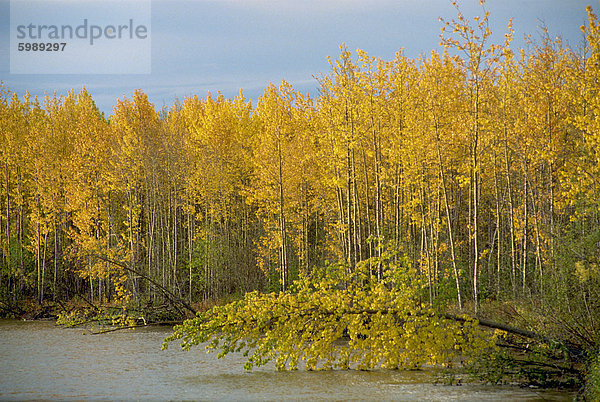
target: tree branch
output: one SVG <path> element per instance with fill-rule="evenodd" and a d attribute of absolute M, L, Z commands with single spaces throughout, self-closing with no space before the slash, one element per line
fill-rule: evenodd
<path fill-rule="evenodd" d="M 177 303 L 178 303 L 186 309 L 195 315 L 197 313 L 195 309 L 182 299 L 177 296 L 171 292 L 163 286 L 151 278 L 142 273 L 139 272 L 132 268 L 126 263 L 117 261 L 102 255 L 96 254 L 91 255 L 102 260 L 116 265 L 132 273 L 141 277 L 146 280 L 152 284 L 157 288 L 162 291 L 169 301 L 176 307 Z"/>

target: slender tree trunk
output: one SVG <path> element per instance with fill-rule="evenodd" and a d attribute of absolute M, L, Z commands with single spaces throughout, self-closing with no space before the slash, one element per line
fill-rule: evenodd
<path fill-rule="evenodd" d="M 421 177 L 420 183 L 419 194 L 420 216 L 420 245 L 419 256 L 418 273 L 422 275 L 423 269 L 423 264 L 425 259 L 427 243 L 426 240 L 426 224 L 425 222 L 424 199 L 423 178 Z"/>
<path fill-rule="evenodd" d="M 54 222 L 54 256 L 53 263 L 54 261 L 53 268 L 53 280 L 52 287 L 53 295 L 53 299 L 56 300 L 57 296 L 56 283 L 57 285 L 57 276 L 58 254 L 58 232 L 57 228 L 56 217 L 53 222 Z"/>
<path fill-rule="evenodd" d="M 308 274 L 310 267 L 310 247 L 309 236 L 310 214 L 310 206 L 308 194 L 308 185 L 304 180 L 302 185 L 303 191 L 303 251 L 304 259 L 303 257 L 304 274 Z"/>
<path fill-rule="evenodd" d="M 524 224 L 523 228 L 522 249 L 522 261 L 521 265 L 522 283 L 522 291 L 525 295 L 526 285 L 527 257 L 528 249 L 528 221 L 529 217 L 528 204 L 528 172 L 527 163 L 525 160 L 524 165 L 524 191 L 523 189 L 524 197 L 523 203 L 524 213 Z"/>
<path fill-rule="evenodd" d="M 394 244 L 397 245 L 399 244 L 401 232 L 401 214 L 400 207 L 401 209 L 400 196 L 401 198 L 400 191 L 401 177 L 400 172 L 400 168 L 398 164 L 396 164 L 394 184 L 393 208 L 394 218 Z"/>
<path fill-rule="evenodd" d="M 111 206 L 111 194 L 109 189 L 107 196 L 107 219 L 106 242 L 106 247 L 107 251 L 111 251 L 111 236 L 113 225 L 112 221 Z M 105 266 L 106 274 L 106 284 L 107 290 L 106 294 L 107 302 L 111 301 L 112 297 L 111 288 L 112 290 L 111 275 L 111 263 L 108 261 L 106 261 L 106 268 Z"/>
<path fill-rule="evenodd" d="M 442 184 L 442 189 L 448 234 L 450 246 L 451 258 L 457 293 L 457 300 L 460 311 L 463 309 L 462 298 L 462 294 L 460 284 L 459 274 L 456 262 L 456 257 L 454 239 L 448 198 L 446 181 L 443 163 L 441 155 L 439 132 L 437 123 L 435 124 L 436 142 L 436 146 L 438 158 L 438 163 Z"/>
<path fill-rule="evenodd" d="M 4 201 L 2 197 L 2 191 L 3 183 L 0 182 L 0 249 L 5 245 L 4 240 Z M 7 255 L 6 253 L 2 253 L 2 260 L 3 264 L 7 269 L 7 276 L 9 276 L 10 271 L 8 270 Z M 0 292 L 2 291 L 3 285 L 4 270 L 0 268 Z M 7 286 L 6 290 L 7 290 L 6 294 L 8 294 L 9 290 Z"/>
<path fill-rule="evenodd" d="M 433 284 L 434 282 L 433 293 L 434 299 L 437 299 L 439 291 L 437 286 L 439 282 L 440 264 L 440 225 L 442 221 L 441 216 L 440 184 L 438 181 L 437 185 L 435 201 L 435 215 L 432 211 L 432 217 L 435 216 L 435 219 L 430 219 L 430 230 L 432 234 L 432 241 L 431 248 L 433 255 Z"/>
<path fill-rule="evenodd" d="M 287 257 L 286 220 L 284 213 L 284 199 L 283 176 L 283 163 L 281 145 L 281 140 L 277 140 L 278 162 L 279 190 L 279 209 L 280 231 L 281 240 L 280 259 L 281 257 L 280 263 L 282 287 L 283 291 L 287 289 L 288 264 Z"/>
<path fill-rule="evenodd" d="M 475 313 L 477 316 L 479 309 L 479 243 L 478 245 L 479 230 L 479 161 L 478 157 L 480 136 L 479 117 L 479 84 L 477 83 L 475 98 L 475 117 L 474 137 L 472 145 L 472 171 L 473 223 L 473 249 L 474 253 L 473 258 L 473 279 L 474 307 Z"/>
<path fill-rule="evenodd" d="M 351 154 L 352 173 L 353 191 L 353 217 L 354 215 L 353 224 L 354 240 L 356 252 L 355 255 L 355 263 L 363 259 L 362 252 L 362 218 L 361 214 L 360 201 L 358 191 L 356 169 L 355 154 L 354 149 L 352 149 Z"/>
<path fill-rule="evenodd" d="M 182 296 L 177 275 L 178 249 L 178 219 L 177 208 L 173 199 L 172 192 L 173 191 L 169 191 L 171 199 L 170 205 L 170 209 L 172 216 L 172 256 L 172 271 L 174 287 L 173 290 L 173 294 L 177 290 L 177 295 Z"/>
<path fill-rule="evenodd" d="M 338 220 L 339 224 L 343 227 L 346 223 L 346 219 L 344 213 L 344 209 L 343 192 L 342 188 L 338 185 L 336 185 L 336 198 L 338 206 Z M 347 231 L 339 230 L 339 240 L 342 247 L 342 254 L 347 262 L 349 259 L 349 251 L 347 247 L 347 241 L 346 239 Z M 339 171 L 336 166 L 335 170 L 336 176 L 336 182 L 339 183 L 340 177 Z"/>
<path fill-rule="evenodd" d="M 135 203 L 134 197 L 131 189 L 128 189 L 129 213 L 128 220 L 129 226 L 128 230 L 129 234 L 130 258 L 130 264 L 132 269 L 136 270 L 135 257 L 135 249 L 134 245 L 135 241 L 134 232 L 134 208 L 137 210 Z M 135 293 L 135 284 L 133 286 L 134 291 Z"/>
<path fill-rule="evenodd" d="M 516 257 L 516 251 L 515 228 L 514 206 L 512 184 L 509 163 L 509 158 L 506 127 L 504 127 L 504 149 L 505 167 L 509 208 L 509 220 L 511 255 L 511 282 L 514 299 L 516 296 Z"/>
<path fill-rule="evenodd" d="M 365 211 L 366 215 L 365 220 L 366 234 L 366 238 L 370 239 L 372 235 L 372 227 L 370 209 L 369 204 L 370 196 L 369 187 L 370 189 L 369 181 L 367 165 L 366 153 L 364 148 L 362 149 L 363 169 L 363 173 L 365 182 L 365 200 L 366 198 L 365 207 Z M 369 240 L 368 245 L 368 254 L 367 258 L 370 260 L 373 256 L 373 243 Z M 369 272 L 371 273 L 372 266 L 370 261 L 369 263 Z"/>
<path fill-rule="evenodd" d="M 10 182 L 9 178 L 10 172 L 7 162 L 5 166 L 6 178 L 6 232 L 6 240 L 7 244 L 6 251 L 7 271 L 10 277 L 12 272 L 11 261 L 11 235 L 10 212 L 11 207 L 10 198 Z"/>
<path fill-rule="evenodd" d="M 553 175 L 554 167 L 554 157 L 552 141 L 552 104 L 550 100 L 548 102 L 547 116 L 548 126 L 548 145 L 549 143 L 551 161 L 548 165 L 548 175 L 549 197 L 550 197 L 549 204 L 549 228 L 550 268 L 553 273 L 555 269 L 555 235 L 554 212 L 554 179 Z M 542 301 L 544 297 L 544 286 L 542 273 L 539 274 L 541 275 L 540 282 L 542 297 Z"/>
<path fill-rule="evenodd" d="M 347 150 L 346 159 L 346 197 L 347 205 L 346 203 L 347 226 L 347 235 L 348 259 L 347 261 L 349 270 L 352 271 L 356 265 L 352 226 L 353 222 L 352 215 L 352 198 L 351 194 L 352 190 L 351 175 L 351 151 L 349 142 L 348 141 L 346 152 Z"/>
<path fill-rule="evenodd" d="M 191 218 L 191 212 L 189 209 L 187 214 L 188 232 L 188 254 L 189 276 L 189 304 L 193 303 L 192 302 L 192 276 L 193 272 L 192 267 L 192 257 L 193 249 L 192 251 L 193 243 L 193 232 L 194 234 L 193 225 L 193 221 Z M 189 195 L 188 198 L 189 201 Z"/>
<path fill-rule="evenodd" d="M 18 227 L 19 249 L 19 262 L 20 262 L 19 266 L 22 271 L 25 269 L 24 262 L 24 240 L 23 242 L 24 234 L 24 216 L 23 199 L 21 183 L 22 183 L 20 170 L 17 170 L 19 181 L 17 188 L 19 203 L 19 216 Z"/>
<path fill-rule="evenodd" d="M 208 300 L 211 296 L 210 291 L 212 285 L 212 281 L 210 275 L 210 264 L 211 266 L 210 258 L 211 246 L 212 214 L 210 217 L 209 214 L 208 203 L 205 203 L 205 216 L 206 236 L 205 247 L 204 270 L 204 301 Z"/>
<path fill-rule="evenodd" d="M 37 272 L 37 299 L 39 305 L 42 301 L 42 292 L 41 287 L 42 289 L 41 266 L 41 233 L 40 224 L 38 221 L 37 225 L 36 236 L 36 250 Z"/>
<path fill-rule="evenodd" d="M 500 273 L 501 269 L 501 250 L 502 246 L 501 225 L 501 217 L 502 209 L 500 199 L 500 192 L 498 176 L 497 155 L 496 151 L 494 151 L 494 188 L 495 192 L 496 220 L 497 245 L 496 250 L 497 251 L 496 256 L 496 298 L 498 299 L 500 295 L 501 283 L 501 277 Z"/>
<path fill-rule="evenodd" d="M 541 252 L 541 244 L 540 228 L 539 217 L 540 213 L 537 206 L 536 197 L 534 197 L 533 191 L 530 184 L 529 189 L 531 197 L 531 203 L 533 211 L 533 223 L 535 234 L 535 253 L 536 259 L 535 266 L 537 270 L 539 277 L 539 292 L 540 296 L 543 296 L 543 289 L 542 282 L 543 272 Z"/>
<path fill-rule="evenodd" d="M 45 277 L 46 258 L 47 250 L 47 244 L 48 230 L 45 230 L 44 237 L 44 246 L 42 258 L 42 262 L 41 283 L 41 300 L 44 300 Z"/>
<path fill-rule="evenodd" d="M 379 242 L 382 237 L 382 229 L 381 227 L 383 222 L 382 199 L 381 189 L 380 166 L 381 150 L 380 143 L 380 139 L 376 130 L 372 129 L 375 172 L 375 213 L 376 235 Z M 382 268 L 381 264 L 378 264 L 378 279 L 380 279 L 382 274 Z M 381 257 L 381 247 L 377 247 L 377 257 Z"/>

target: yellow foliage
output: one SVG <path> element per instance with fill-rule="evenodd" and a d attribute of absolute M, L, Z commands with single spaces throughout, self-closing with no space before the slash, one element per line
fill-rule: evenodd
<path fill-rule="evenodd" d="M 302 360 L 307 370 L 342 368 L 371 369 L 377 367 L 414 369 L 424 365 L 450 366 L 460 359 L 467 362 L 494 347 L 496 335 L 489 335 L 479 327 L 476 320 L 466 318 L 464 322 L 446 319 L 432 308 L 417 301 L 423 285 L 406 283 L 404 275 L 410 273 L 410 267 L 393 265 L 390 260 L 385 262 L 389 267 L 382 281 L 369 280 L 368 264 L 362 264 L 362 273 L 350 274 L 342 267 L 332 268 L 325 274 L 315 272 L 312 277 L 305 277 L 294 284 L 293 291 L 263 294 L 256 292 L 247 293 L 243 299 L 224 306 L 216 307 L 176 327 L 174 334 L 165 340 L 164 348 L 172 341 L 180 339 L 183 350 L 204 343 L 208 350 L 219 349 L 219 358 L 233 351 L 244 351 L 249 357 L 245 367 L 260 366 L 274 359 L 277 370 L 296 369 Z M 340 344 L 340 339 L 348 339 Z"/>

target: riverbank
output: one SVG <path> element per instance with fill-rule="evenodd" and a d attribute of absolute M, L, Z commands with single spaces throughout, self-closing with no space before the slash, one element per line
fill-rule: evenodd
<path fill-rule="evenodd" d="M 217 305 L 226 304 L 236 299 L 232 296 L 218 300 L 198 301 L 190 304 L 191 310 L 182 309 L 169 303 L 154 303 L 148 302 L 144 304 L 125 306 L 117 303 L 109 302 L 100 303 L 92 302 L 82 296 L 77 296 L 69 300 L 45 300 L 39 303 L 33 298 L 24 299 L 14 303 L 10 303 L 0 300 L 0 319 L 18 319 L 27 321 L 42 320 L 65 320 L 69 317 L 79 321 L 101 321 L 100 317 L 106 315 L 123 315 L 148 324 L 161 322 L 182 323 L 185 319 L 195 317 L 193 312 L 204 312 Z"/>
<path fill-rule="evenodd" d="M 32 320 L 48 320 L 57 319 L 60 312 L 64 310 L 64 304 L 51 301 L 44 301 L 41 305 L 32 299 L 26 299 L 16 303 L 8 303 L 5 301 L 0 301 L 0 319 L 18 319 L 31 321 Z"/>

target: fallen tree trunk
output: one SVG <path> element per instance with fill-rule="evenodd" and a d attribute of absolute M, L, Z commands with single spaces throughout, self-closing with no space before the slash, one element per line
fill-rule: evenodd
<path fill-rule="evenodd" d="M 494 329 L 498 329 L 510 333 L 517 335 L 523 336 L 531 339 L 535 339 L 540 340 L 546 342 L 557 342 L 557 341 L 540 334 L 530 331 L 499 323 L 484 319 L 477 318 L 479 325 Z M 465 318 L 452 314 L 447 313 L 443 315 L 445 318 L 456 321 L 463 322 L 468 321 Z"/>
<path fill-rule="evenodd" d="M 560 344 L 565 346 L 571 358 L 575 360 L 580 360 L 584 353 L 581 347 L 577 345 L 567 341 L 551 338 L 541 334 L 527 330 L 496 322 L 484 319 L 477 319 L 479 325 L 489 328 L 501 330 L 514 335 L 517 335 L 546 343 L 555 344 Z M 445 313 L 444 317 L 448 319 L 463 322 L 467 321 L 467 319 L 453 314 Z"/>

